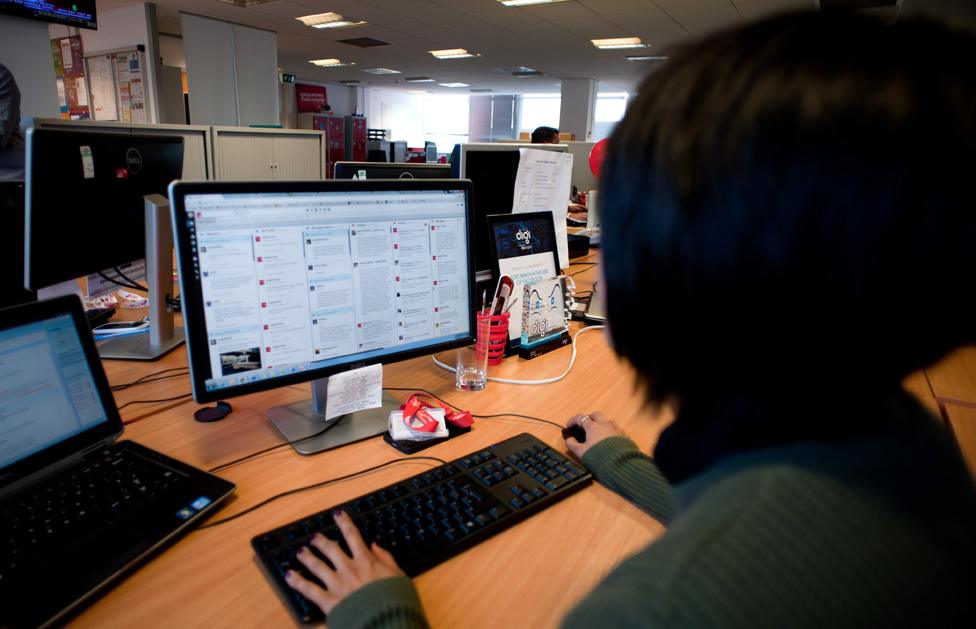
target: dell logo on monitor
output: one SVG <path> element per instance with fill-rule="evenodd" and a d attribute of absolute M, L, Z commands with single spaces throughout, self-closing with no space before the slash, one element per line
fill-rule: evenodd
<path fill-rule="evenodd" d="M 141 153 L 135 148 L 129 148 L 126 152 L 126 165 L 131 174 L 138 174 L 141 170 L 143 166 L 143 159 Z"/>
<path fill-rule="evenodd" d="M 531 240 L 531 234 L 527 227 L 519 230 L 516 234 L 516 240 L 527 243 Z"/>

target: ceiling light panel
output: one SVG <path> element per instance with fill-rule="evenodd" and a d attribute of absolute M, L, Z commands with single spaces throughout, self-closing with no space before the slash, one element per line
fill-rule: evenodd
<path fill-rule="evenodd" d="M 457 48 L 455 49 L 433 50 L 428 52 L 436 58 L 442 60 L 447 59 L 454 59 L 475 57 L 481 54 L 471 52 L 462 48 Z"/>
<path fill-rule="evenodd" d="M 470 87 L 470 85 L 465 83 L 457 82 L 452 82 L 450 83 L 439 83 L 439 85 L 443 87 L 454 88 Z"/>
<path fill-rule="evenodd" d="M 621 38 L 595 39 L 591 40 L 594 46 L 600 49 L 616 49 L 639 48 L 648 47 L 643 43 L 639 37 L 623 37 Z"/>
<path fill-rule="evenodd" d="M 347 27 L 365 25 L 365 21 L 344 17 L 337 13 L 332 12 L 322 13 L 298 17 L 294 19 L 302 22 L 306 25 L 318 29 Z"/>
<path fill-rule="evenodd" d="M 387 68 L 375 68 L 363 70 L 366 72 L 373 74 L 380 75 L 401 74 L 401 71 L 396 70 Z"/>
<path fill-rule="evenodd" d="M 565 0 L 498 0 L 503 6 L 514 7 L 545 4 L 549 4 L 567 1 Z"/>
<path fill-rule="evenodd" d="M 343 62 L 339 59 L 333 58 L 323 59 L 310 60 L 308 62 L 320 67 L 339 67 L 355 65 L 355 62 Z"/>

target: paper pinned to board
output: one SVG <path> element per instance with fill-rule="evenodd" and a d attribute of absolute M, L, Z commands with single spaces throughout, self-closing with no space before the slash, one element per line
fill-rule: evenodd
<path fill-rule="evenodd" d="M 325 420 L 329 420 L 342 415 L 366 409 L 377 408 L 382 405 L 382 364 L 377 364 L 331 375 L 328 380 Z"/>
<path fill-rule="evenodd" d="M 521 148 L 519 165 L 516 178 L 512 213 L 520 213 L 542 211 L 552 211 L 557 244 L 558 263 L 564 269 L 569 263 L 567 227 L 566 223 L 571 187 L 573 157 L 572 153 L 533 149 Z"/>

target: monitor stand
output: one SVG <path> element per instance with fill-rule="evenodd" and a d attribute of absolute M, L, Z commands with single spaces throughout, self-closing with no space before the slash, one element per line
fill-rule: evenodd
<path fill-rule="evenodd" d="M 158 359 L 185 341 L 184 329 L 174 325 L 174 314 L 167 303 L 173 292 L 173 234 L 168 199 L 160 195 L 154 194 L 145 196 L 146 281 L 149 289 L 148 302 L 149 329 L 148 334 L 134 334 L 121 336 L 99 343 L 98 348 L 99 355 L 104 359 L 144 360 L 149 361 Z"/>
<path fill-rule="evenodd" d="M 400 410 L 401 402 L 384 394 L 381 407 L 355 412 L 328 420 L 324 419 L 328 386 L 328 377 L 311 381 L 312 399 L 270 408 L 267 412 L 269 419 L 299 454 L 310 455 L 388 432 L 389 412 Z"/>

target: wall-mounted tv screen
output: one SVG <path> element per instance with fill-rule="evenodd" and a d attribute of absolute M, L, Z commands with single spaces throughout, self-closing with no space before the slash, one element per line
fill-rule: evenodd
<path fill-rule="evenodd" d="M 0 13 L 4 13 L 72 26 L 93 29 L 97 29 L 96 12 L 96 0 L 0 0 Z"/>

